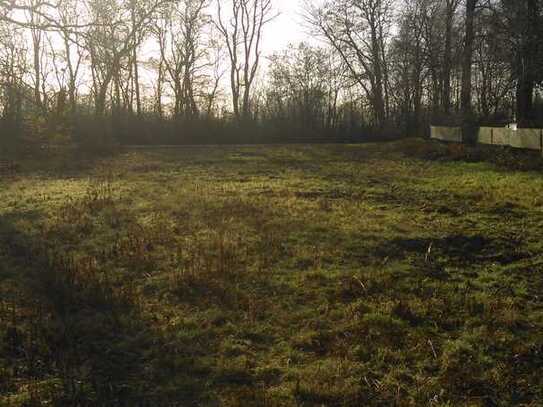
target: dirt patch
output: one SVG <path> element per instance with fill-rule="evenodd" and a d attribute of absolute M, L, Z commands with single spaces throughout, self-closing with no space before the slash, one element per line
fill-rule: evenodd
<path fill-rule="evenodd" d="M 390 240 L 375 248 L 376 255 L 385 258 L 404 258 L 414 254 L 435 259 L 441 258 L 459 264 L 475 264 L 496 263 L 504 265 L 529 257 L 529 254 L 523 251 L 521 245 L 517 241 L 500 238 L 491 238 L 482 236 L 451 235 L 440 239 L 422 238 L 399 238 Z"/>
<path fill-rule="evenodd" d="M 517 219 L 526 216 L 520 207 L 510 202 L 503 202 L 498 204 L 486 211 L 486 213 L 494 217 L 501 218 Z"/>
<path fill-rule="evenodd" d="M 342 190 L 334 189 L 335 190 L 322 191 L 324 190 L 314 191 L 298 191 L 294 192 L 295 197 L 298 198 L 310 200 L 327 199 L 336 200 L 345 199 L 349 200 L 354 199 L 358 199 L 362 196 L 360 194 L 353 191 Z"/>
<path fill-rule="evenodd" d="M 390 206 L 406 208 L 417 210 L 427 213 L 436 213 L 450 215 L 460 215 L 472 210 L 480 200 L 480 196 L 476 193 L 470 194 L 460 194 L 443 191 L 430 192 L 402 187 L 395 185 L 391 185 L 388 189 L 372 191 L 365 195 L 365 198 L 373 202 Z"/>

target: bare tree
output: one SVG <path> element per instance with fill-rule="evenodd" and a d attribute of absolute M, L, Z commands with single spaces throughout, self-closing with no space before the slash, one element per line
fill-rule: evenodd
<path fill-rule="evenodd" d="M 317 30 L 335 49 L 343 59 L 352 76 L 359 84 L 372 104 L 376 123 L 379 128 L 384 127 L 387 116 L 387 84 L 386 49 L 392 17 L 392 0 L 330 0 L 321 6 L 312 6 L 308 4 L 308 20 Z"/>
<path fill-rule="evenodd" d="M 453 52 L 453 36 L 454 20 L 457 9 L 460 3 L 460 0 L 445 0 L 445 37 L 444 52 L 443 65 L 442 88 L 443 89 L 442 96 L 442 104 L 444 113 L 449 114 L 451 107 L 451 79 Z"/>
<path fill-rule="evenodd" d="M 129 12 L 116 0 L 89 0 L 89 13 L 92 19 L 92 24 L 85 36 L 85 45 L 90 55 L 92 79 L 95 102 L 95 110 L 98 115 L 104 115 L 108 91 L 113 81 L 116 103 L 120 104 L 120 74 L 123 63 L 133 54 L 134 48 L 138 45 L 136 33 L 143 29 L 151 20 L 155 12 L 160 5 L 169 1 L 167 0 L 156 0 L 143 4 L 137 16 L 133 22 Z"/>
<path fill-rule="evenodd" d="M 539 0 L 526 0 L 522 1 L 502 0 L 503 13 L 506 27 L 511 46 L 511 63 L 513 72 L 516 79 L 516 116 L 521 125 L 532 125 L 536 115 L 536 107 L 534 103 L 535 91 L 537 84 L 542 82 L 543 74 L 542 64 L 543 60 L 543 46 L 542 42 L 543 32 L 543 3 Z"/>
<path fill-rule="evenodd" d="M 8 144 L 13 141 L 14 136 L 19 134 L 22 126 L 23 102 L 25 88 L 23 79 L 28 70 L 24 46 L 23 36 L 16 27 L 5 21 L 0 21 L 0 131 L 0 143 L 4 145 Z"/>
<path fill-rule="evenodd" d="M 160 67 L 166 73 L 174 94 L 174 115 L 192 119 L 199 114 L 196 91 L 197 83 L 202 76 L 201 70 L 207 66 L 208 44 L 204 36 L 204 28 L 208 22 L 208 17 L 204 11 L 208 5 L 208 0 L 183 0 L 162 9 L 160 19 L 156 22 L 155 32 L 160 52 Z"/>
<path fill-rule="evenodd" d="M 474 24 L 476 8 L 478 0 L 466 0 L 465 9 L 465 34 L 462 67 L 462 81 L 461 102 L 462 112 L 465 118 L 469 118 L 473 115 L 472 98 L 472 70 L 475 35 L 475 29 Z"/>
<path fill-rule="evenodd" d="M 338 104 L 340 93 L 345 87 L 342 67 L 331 50 L 317 47 L 313 47 L 305 43 L 301 43 L 297 45 L 291 44 L 288 51 L 273 54 L 270 58 L 270 73 L 266 95 L 266 107 L 268 118 L 280 127 L 286 126 L 295 129 L 295 133 L 309 136 L 333 134 L 337 130 L 338 122 Z"/>
<path fill-rule="evenodd" d="M 250 103 L 252 87 L 259 67 L 261 56 L 261 45 L 264 26 L 274 18 L 271 0 L 231 0 L 230 15 L 226 15 L 221 4 L 221 0 L 217 0 L 218 17 L 216 23 L 226 45 L 230 62 L 230 83 L 234 113 L 236 119 L 249 120 L 251 113 Z"/>
<path fill-rule="evenodd" d="M 142 111 L 142 106 L 141 97 L 139 76 L 138 53 L 138 48 L 142 41 L 144 36 L 143 34 L 143 30 L 139 30 L 139 32 L 135 29 L 137 22 L 137 16 L 138 12 L 137 8 L 137 4 L 135 0 L 130 0 L 129 5 L 130 14 L 130 18 L 132 33 L 132 56 L 131 54 L 133 73 L 133 82 L 136 99 L 136 107 L 137 115 L 141 117 Z"/>
<path fill-rule="evenodd" d="M 40 11 L 41 4 L 39 0 L 27 0 L 26 4 L 27 6 L 26 10 L 28 14 L 29 29 L 32 43 L 33 67 L 34 73 L 33 77 L 34 83 L 34 103 L 38 109 L 44 114 L 45 106 L 42 100 L 42 80 L 42 55 L 44 48 L 44 41 L 43 43 L 44 32 L 40 27 L 43 21 L 42 13 Z"/>
<path fill-rule="evenodd" d="M 60 26 L 58 31 L 61 37 L 64 50 L 64 56 L 65 64 L 68 75 L 67 83 L 68 93 L 68 100 L 72 117 L 77 111 L 77 94 L 78 78 L 80 73 L 84 55 L 83 52 L 81 33 L 76 30 L 72 30 L 68 27 L 79 25 L 80 19 L 77 0 L 62 0 L 58 9 Z"/>
<path fill-rule="evenodd" d="M 209 67 L 213 73 L 209 76 L 208 82 L 207 91 L 204 97 L 206 101 L 206 116 L 211 117 L 217 108 L 217 100 L 221 91 L 220 84 L 225 74 L 225 70 L 222 66 L 222 62 L 225 55 L 223 46 L 219 39 L 215 37 L 213 30 L 210 34 L 210 40 L 208 46 Z"/>

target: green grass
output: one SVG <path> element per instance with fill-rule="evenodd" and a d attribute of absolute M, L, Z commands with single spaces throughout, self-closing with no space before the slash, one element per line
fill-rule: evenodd
<path fill-rule="evenodd" d="M 314 406 L 539 406 L 543 404 L 543 178 L 539 172 L 506 170 L 491 163 L 420 159 L 403 151 L 434 149 L 418 141 L 379 145 L 230 147 L 126 152 L 110 158 L 74 162 L 68 157 L 22 163 L 23 173 L 0 181 L 0 405 L 14 406 Z"/>

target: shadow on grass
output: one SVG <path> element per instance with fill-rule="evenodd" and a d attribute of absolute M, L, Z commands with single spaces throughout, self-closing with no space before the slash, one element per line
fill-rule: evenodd
<path fill-rule="evenodd" d="M 382 258 L 401 259 L 413 255 L 425 256 L 428 260 L 443 259 L 458 265 L 488 264 L 495 263 L 506 265 L 521 260 L 531 255 L 522 251 L 518 242 L 501 238 L 493 238 L 480 235 L 462 235 L 454 234 L 439 238 L 416 237 L 412 238 L 394 238 L 381 243 L 374 248 L 374 254 Z"/>
<path fill-rule="evenodd" d="M 43 242 L 17 229 L 14 225 L 15 216 L 0 216 L 0 256 L 7 267 L 0 268 L 0 281 L 3 285 L 9 280 L 17 280 L 18 292 L 12 299 L 7 313 L 3 303 L 0 321 L 4 320 L 0 329 L 0 362 L 8 366 L 0 387 L 3 393 L 14 395 L 8 402 L 17 405 L 38 406 L 48 402 L 58 406 L 127 406 L 198 405 L 209 400 L 206 390 L 206 382 L 210 372 L 192 357 L 191 342 L 181 349 L 179 343 L 174 347 L 164 333 L 158 331 L 142 312 L 136 295 L 125 287 L 118 286 L 113 279 L 95 269 L 90 259 L 70 257 L 64 253 L 56 253 Z"/>
<path fill-rule="evenodd" d="M 393 149 L 397 152 L 401 152 L 407 156 L 428 161 L 453 162 L 480 163 L 488 163 L 493 165 L 499 170 L 504 171 L 541 172 L 543 169 L 543 163 L 540 152 L 536 151 L 506 147 L 479 144 L 471 146 L 464 144 L 447 143 L 417 139 L 406 139 L 394 144 Z"/>

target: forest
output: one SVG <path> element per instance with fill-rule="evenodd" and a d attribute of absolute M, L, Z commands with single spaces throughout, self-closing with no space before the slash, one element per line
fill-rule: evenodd
<path fill-rule="evenodd" d="M 299 7 L 308 41 L 290 44 L 287 50 L 266 53 L 262 46 L 268 27 L 278 13 L 271 0 L 19 0 L 1 0 L 0 5 L 0 142 L 3 149 L 38 149 L 46 145 L 77 145 L 95 149 L 120 144 L 184 144 L 378 140 L 427 135 L 429 124 L 462 126 L 467 129 L 480 125 L 504 125 L 517 121 L 520 127 L 541 127 L 543 112 L 540 93 L 543 47 L 542 3 L 538 0 L 341 0 L 307 1 Z"/>

